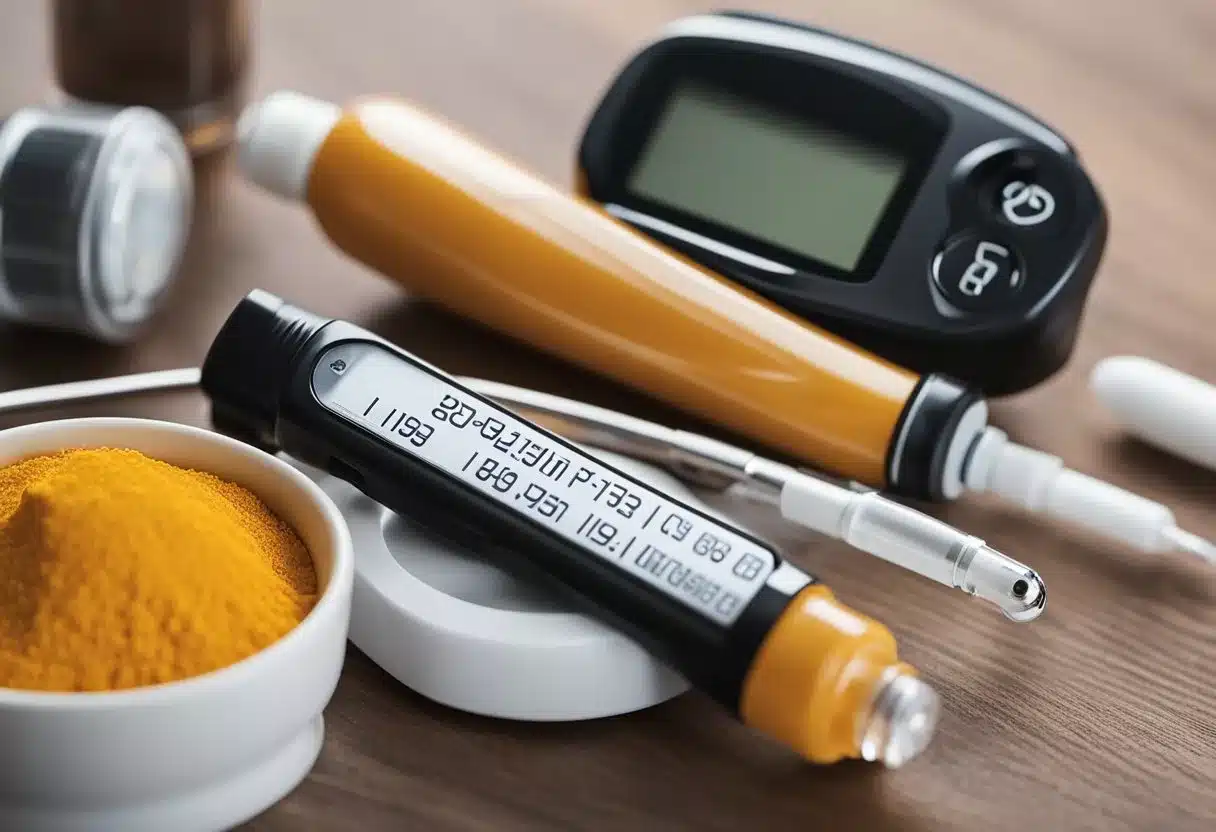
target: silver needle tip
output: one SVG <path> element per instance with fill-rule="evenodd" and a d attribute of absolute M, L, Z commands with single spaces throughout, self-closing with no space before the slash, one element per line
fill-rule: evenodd
<path fill-rule="evenodd" d="M 1035 571 L 982 543 L 959 561 L 960 580 L 955 584 L 967 592 L 996 604 L 1009 619 L 1019 622 L 1026 622 L 1038 618 L 1044 610 L 1047 602 L 1047 589 L 1044 581 Z"/>
<path fill-rule="evenodd" d="M 1022 622 L 1030 621 L 1039 617 L 1045 608 L 1047 597 L 1047 588 L 1040 576 L 1032 570 L 1027 569 L 1025 575 L 1013 583 L 1008 601 L 1002 605 L 1002 610 L 1006 616 L 1015 621 Z"/>

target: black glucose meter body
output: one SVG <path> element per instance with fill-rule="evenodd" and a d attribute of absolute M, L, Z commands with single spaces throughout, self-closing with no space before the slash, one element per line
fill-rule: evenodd
<path fill-rule="evenodd" d="M 1108 231 L 1105 206 L 1071 146 L 1060 134 L 1019 108 L 969 83 L 903 56 L 810 27 L 757 15 L 729 12 L 678 19 L 632 59 L 607 91 L 587 126 L 579 152 L 580 191 L 633 228 L 814 323 L 913 371 L 948 374 L 992 396 L 1019 392 L 1047 379 L 1068 362 Z"/>

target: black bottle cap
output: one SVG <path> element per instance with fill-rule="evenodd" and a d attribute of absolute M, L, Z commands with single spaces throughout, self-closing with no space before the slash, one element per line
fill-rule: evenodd
<path fill-rule="evenodd" d="M 0 127 L 0 316 L 10 320 L 77 331 L 108 342 L 126 342 L 136 337 L 157 309 L 177 275 L 190 224 L 194 186 L 188 155 L 178 133 L 164 117 L 143 107 L 117 109 L 80 105 L 60 108 L 25 108 L 11 115 Z"/>
<path fill-rule="evenodd" d="M 201 388 L 211 401 L 213 427 L 221 432 L 271 451 L 278 451 L 276 432 L 281 391 L 293 371 L 293 361 L 300 349 L 327 321 L 313 314 L 289 305 L 276 296 L 262 290 L 254 290 L 241 300 L 228 318 L 210 347 L 202 367 Z"/>

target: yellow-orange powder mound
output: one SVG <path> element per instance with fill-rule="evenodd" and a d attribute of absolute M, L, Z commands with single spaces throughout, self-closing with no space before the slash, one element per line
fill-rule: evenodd
<path fill-rule="evenodd" d="M 71 450 L 28 459 L 0 469 L 0 687 L 46 691 L 96 691 L 126 689 L 185 679 L 229 666 L 271 645 L 298 624 L 316 603 L 317 580 L 310 556 L 295 532 L 245 489 L 206 473 L 181 469 L 128 449 Z"/>

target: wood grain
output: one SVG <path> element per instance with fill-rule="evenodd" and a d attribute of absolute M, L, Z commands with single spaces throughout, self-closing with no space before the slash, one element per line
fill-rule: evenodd
<path fill-rule="evenodd" d="M 695 694 L 637 715 L 580 725 L 519 725 L 476 718 L 438 707 L 403 689 L 352 648 L 343 681 L 327 715 L 327 744 L 315 771 L 295 793 L 246 827 L 252 832 L 348 830 L 808 830 L 1211 830 L 1216 823 L 1216 574 L 1180 559 L 1130 554 L 974 500 L 940 513 L 1039 568 L 1052 587 L 1045 618 L 1021 628 L 903 572 L 747 516 L 798 551 L 847 601 L 889 623 L 907 654 L 944 693 L 947 712 L 935 746 L 916 763 L 890 774 L 860 764 L 808 769 L 736 725 Z M 1073 362 L 1051 383 L 996 406 L 996 419 L 1012 433 L 1085 469 L 1175 506 L 1182 524 L 1216 537 L 1216 477 L 1124 441 L 1084 388 L 1095 360 L 1111 353 L 1142 353 L 1216 381 L 1216 152 L 1216 7 L 1208 0 L 1021 0 L 855 0 L 851 2 L 737 2 L 734 6 L 783 14 L 891 45 L 973 79 L 1041 114 L 1076 142 L 1102 190 L 1112 215 L 1112 236 Z M 255 90 L 291 87 L 339 100 L 368 90 L 399 93 L 432 108 L 561 183 L 569 182 L 576 139 L 592 103 L 616 68 L 661 22 L 712 6 L 684 0 L 346 0 L 261 3 Z M 141 344 L 102 350 L 75 338 L 0 328 L 0 383 L 6 387 L 195 363 L 232 305 L 251 287 L 267 287 L 313 309 L 362 322 L 452 370 L 533 386 L 653 415 L 664 409 L 417 303 L 326 246 L 304 213 L 241 185 L 222 167 L 209 178 L 209 201 L 195 233 L 186 273 L 170 307 Z M 50 88 L 43 5 L 25 0 L 0 0 L 0 108 L 7 111 L 45 96 Z M 187 394 L 42 414 L 123 413 L 205 422 L 201 399 Z"/>

